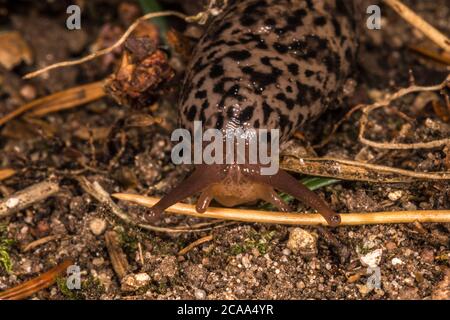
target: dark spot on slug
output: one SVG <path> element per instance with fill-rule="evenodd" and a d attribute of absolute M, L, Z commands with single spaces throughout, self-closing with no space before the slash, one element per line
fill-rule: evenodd
<path fill-rule="evenodd" d="M 200 90 L 202 91 L 197 91 L 195 95 L 195 98 L 199 99 L 203 99 L 207 97 L 207 91 L 205 90 Z"/>
<path fill-rule="evenodd" d="M 271 113 L 272 113 L 273 109 L 265 102 L 263 102 L 263 120 L 264 124 L 267 124 L 268 121 Z"/>
<path fill-rule="evenodd" d="M 197 107 L 194 105 L 193 105 L 187 110 L 189 110 L 186 116 L 187 116 L 187 120 L 190 121 L 194 121 L 197 111 Z"/>
<path fill-rule="evenodd" d="M 288 69 L 291 74 L 295 76 L 299 74 L 299 68 L 298 64 L 294 63 L 290 63 L 292 64 L 288 64 Z"/>
<path fill-rule="evenodd" d="M 239 121 L 241 124 L 247 122 L 253 117 L 254 107 L 252 106 L 248 106 L 240 113 L 239 117 Z"/>
<path fill-rule="evenodd" d="M 218 112 L 216 121 L 215 126 L 216 129 L 221 129 L 223 126 L 224 122 L 224 118 L 222 114 L 223 113 L 219 113 Z"/>
<path fill-rule="evenodd" d="M 314 75 L 314 72 L 311 70 L 307 70 L 309 69 L 305 70 L 305 76 L 308 78 Z"/>
<path fill-rule="evenodd" d="M 289 98 L 283 93 L 280 93 L 275 96 L 276 99 L 281 101 L 285 103 L 287 108 L 290 110 L 292 110 L 294 108 L 295 104 L 294 100 Z"/>
<path fill-rule="evenodd" d="M 212 66 L 210 71 L 209 76 L 214 79 L 215 78 L 222 76 L 224 74 L 224 70 L 222 65 L 216 64 Z"/>
<path fill-rule="evenodd" d="M 288 46 L 278 42 L 275 42 L 273 46 L 276 51 L 281 54 L 284 54 L 288 52 L 289 48 Z"/>
<path fill-rule="evenodd" d="M 242 61 L 247 59 L 250 58 L 251 54 L 246 50 L 239 50 L 235 51 L 232 51 L 228 52 L 226 56 L 236 61 Z"/>
<path fill-rule="evenodd" d="M 326 18 L 322 16 L 318 17 L 317 16 L 314 20 L 314 24 L 317 26 L 324 26 L 327 22 Z"/>

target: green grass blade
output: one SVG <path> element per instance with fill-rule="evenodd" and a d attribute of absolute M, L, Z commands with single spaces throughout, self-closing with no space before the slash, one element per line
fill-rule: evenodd
<path fill-rule="evenodd" d="M 320 188 L 334 184 L 340 182 L 340 180 L 336 179 L 320 177 L 314 177 L 310 176 L 312 177 L 306 177 L 300 180 L 300 183 L 304 184 L 306 187 L 312 191 L 316 190 Z M 285 193 L 279 193 L 279 196 L 287 203 L 289 203 L 295 199 L 290 195 Z M 276 210 L 276 208 L 271 204 L 265 203 L 260 206 L 261 209 L 268 210 Z"/>
<path fill-rule="evenodd" d="M 139 0 L 139 3 L 141 7 L 145 14 L 153 12 L 156 12 L 163 11 L 162 7 L 159 4 L 157 0 Z M 159 30 L 160 30 L 161 37 L 165 42 L 165 36 L 169 28 L 168 25 L 167 21 L 165 17 L 159 17 L 151 20 L 151 22 L 158 26 Z"/>

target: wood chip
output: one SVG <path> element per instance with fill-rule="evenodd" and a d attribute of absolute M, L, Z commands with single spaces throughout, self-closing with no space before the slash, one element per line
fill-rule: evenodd
<path fill-rule="evenodd" d="M 114 231 L 108 231 L 105 235 L 105 239 L 106 245 L 111 261 L 111 263 L 115 272 L 121 281 L 129 272 L 130 268 L 126 256 L 121 247 L 119 238 L 118 234 Z"/>

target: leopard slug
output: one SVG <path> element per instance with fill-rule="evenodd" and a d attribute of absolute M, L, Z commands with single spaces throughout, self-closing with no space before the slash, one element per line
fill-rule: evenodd
<path fill-rule="evenodd" d="M 229 0 L 228 5 L 221 14 L 214 18 L 194 49 L 186 74 L 179 102 L 179 114 L 181 126 L 193 132 L 195 121 L 201 121 L 204 129 L 213 128 L 224 130 L 229 128 L 280 129 L 280 143 L 286 142 L 295 131 L 322 114 L 343 95 L 344 85 L 352 70 L 357 48 L 355 18 L 355 0 Z M 319 197 L 282 169 L 273 175 L 262 176 L 255 165 L 245 164 L 199 164 L 191 175 L 158 202 L 151 210 L 149 218 L 159 217 L 165 209 L 177 202 L 196 193 L 201 193 L 196 206 L 197 212 L 204 212 L 213 198 L 224 206 L 233 206 L 261 199 L 273 204 L 281 211 L 289 211 L 289 206 L 276 194 L 275 189 L 291 195 L 318 211 L 332 227 L 340 224 L 340 217 Z"/>

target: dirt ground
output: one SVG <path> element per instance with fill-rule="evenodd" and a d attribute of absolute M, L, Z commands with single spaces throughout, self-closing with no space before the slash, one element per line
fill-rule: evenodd
<path fill-rule="evenodd" d="M 68 290 L 63 273 L 56 284 L 33 295 L 35 299 L 423 299 L 450 299 L 450 225 L 433 223 L 341 227 L 325 231 L 312 227 L 297 228 L 284 226 L 242 223 L 208 225 L 205 231 L 173 233 L 146 231 L 120 221 L 80 187 L 79 176 L 98 182 L 110 193 L 125 192 L 156 196 L 164 195 L 188 173 L 190 168 L 173 165 L 170 159 L 170 133 L 176 126 L 176 98 L 186 62 L 181 54 L 170 53 L 169 65 L 175 70 L 172 79 L 159 84 L 139 107 L 122 106 L 109 96 L 75 108 L 48 114 L 42 117 L 18 117 L 0 126 L 0 168 L 13 168 L 16 174 L 0 182 L 0 199 L 46 179 L 59 182 L 61 189 L 59 193 L 5 218 L 0 218 L 0 291 L 16 286 L 43 273 L 69 257 L 81 268 L 81 290 Z M 0 1 L 0 22 L 3 30 L 17 30 L 30 49 L 32 61 L 19 62 L 13 68 L 0 67 L 0 118 L 29 101 L 61 90 L 103 79 L 113 73 L 120 59 L 121 50 L 81 65 L 57 70 L 30 80 L 20 78 L 26 73 L 55 62 L 86 55 L 93 46 L 110 45 L 142 11 L 139 3 L 119 1 L 76 1 L 83 7 L 82 30 L 68 31 L 65 26 L 67 1 Z M 410 44 L 434 49 L 432 44 L 389 9 L 382 6 L 382 30 L 365 31 L 361 36 L 360 62 L 354 76 L 357 86 L 354 99 L 346 102 L 344 108 L 331 111 L 303 132 L 305 139 L 295 141 L 300 145 L 317 143 L 355 102 L 367 101 L 409 85 L 412 80 L 421 85 L 440 84 L 447 76 L 450 68 L 410 50 Z M 363 212 L 428 209 L 450 209 L 450 182 L 442 180 L 400 184 L 343 181 L 316 190 L 338 212 Z M 348 159 L 422 172 L 450 171 L 450 147 L 412 150 L 384 150 L 365 146 L 357 140 L 359 113 L 340 127 L 326 146 L 316 150 L 317 155 Z M 450 132 L 450 115 L 441 112 L 429 102 L 427 93 L 412 94 L 394 104 L 411 122 L 393 112 L 376 111 L 371 118 L 369 137 L 374 140 L 403 142 L 428 141 L 448 137 Z M 404 0 L 406 4 L 446 35 L 450 35 L 450 7 L 447 0 L 426 1 Z M 105 237 L 115 232 L 128 265 L 123 279 L 113 268 L 111 254 L 107 249 Z M 190 226 L 211 221 L 204 219 L 166 216 L 159 225 L 163 227 Z M 201 9 L 198 1 L 159 1 L 164 8 L 179 10 L 192 14 Z M 164 123 L 140 127 L 125 125 L 131 116 L 143 114 L 164 119 Z M 201 27 L 187 27 L 174 17 L 162 21 L 191 37 L 201 35 Z M 182 255 L 177 253 L 194 241 L 212 234 L 212 239 Z M 123 210 L 133 216 L 140 216 L 146 209 L 118 201 Z M 368 264 L 380 271 L 380 287 L 372 289 L 368 283 L 375 271 L 368 272 Z M 292 204 L 299 213 L 308 210 L 295 200 Z M 26 250 L 27 245 L 43 238 L 49 240 Z M 163 51 L 171 52 L 174 48 L 162 42 Z M 330 245 L 329 237 L 339 242 L 339 247 Z M 148 107 L 157 102 L 158 108 Z"/>

